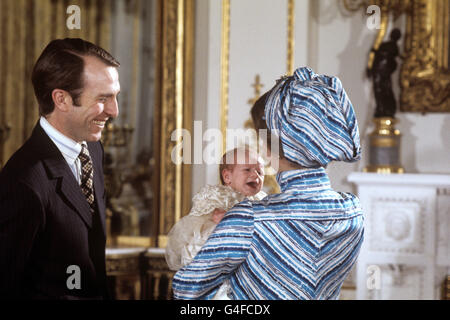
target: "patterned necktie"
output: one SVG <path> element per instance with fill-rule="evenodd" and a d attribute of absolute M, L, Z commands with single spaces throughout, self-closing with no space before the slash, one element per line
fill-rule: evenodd
<path fill-rule="evenodd" d="M 79 157 L 81 164 L 81 184 L 80 186 L 82 190 L 83 194 L 84 194 L 91 209 L 91 213 L 95 212 L 94 207 L 94 200 L 93 177 L 93 168 L 92 161 L 87 148 L 83 143 L 82 145 L 82 149 L 79 155 Z"/>

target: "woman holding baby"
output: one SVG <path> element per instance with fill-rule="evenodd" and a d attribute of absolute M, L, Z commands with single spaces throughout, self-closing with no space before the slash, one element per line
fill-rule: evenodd
<path fill-rule="evenodd" d="M 251 112 L 256 129 L 266 129 L 279 139 L 279 150 L 270 150 L 273 156 L 279 154 L 277 180 L 282 193 L 267 196 L 260 200 L 248 198 L 232 207 L 218 224 L 194 258 L 177 272 L 173 280 L 174 297 L 178 299 L 212 299 L 226 283 L 228 299 L 337 299 L 343 282 L 356 261 L 363 238 L 363 214 L 358 200 L 353 194 L 337 192 L 332 189 L 325 169 L 330 161 L 343 161 L 352 162 L 360 159 L 360 147 L 358 127 L 353 107 L 339 79 L 335 77 L 315 74 L 310 68 L 298 68 L 292 76 L 283 78 L 257 101 Z"/>

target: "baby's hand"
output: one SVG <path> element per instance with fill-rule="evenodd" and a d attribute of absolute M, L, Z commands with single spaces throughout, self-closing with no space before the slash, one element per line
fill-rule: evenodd
<path fill-rule="evenodd" d="M 214 223 L 218 224 L 223 218 L 226 211 L 222 209 L 217 209 L 217 208 L 212 212 L 212 216 L 211 219 Z"/>

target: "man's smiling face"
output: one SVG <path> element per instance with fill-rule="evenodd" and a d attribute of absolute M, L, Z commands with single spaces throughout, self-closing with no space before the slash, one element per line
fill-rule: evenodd
<path fill-rule="evenodd" d="M 102 131 L 108 118 L 116 118 L 119 112 L 118 109 L 117 97 L 120 91 L 119 77 L 117 68 L 107 65 L 97 58 L 88 56 L 83 58 L 85 62 L 83 75 L 84 79 L 84 85 L 82 93 L 79 99 L 79 106 L 74 105 L 72 100 L 72 105 L 69 111 L 66 115 L 65 128 L 65 134 L 72 139 L 78 142 L 85 141 L 96 141 L 100 140 Z"/>

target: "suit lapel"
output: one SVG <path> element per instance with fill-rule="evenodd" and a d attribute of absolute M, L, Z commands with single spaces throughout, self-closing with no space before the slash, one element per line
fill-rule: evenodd
<path fill-rule="evenodd" d="M 34 130 L 32 137 L 35 141 L 36 150 L 39 150 L 40 156 L 46 168 L 49 175 L 49 179 L 57 179 L 58 181 L 56 189 L 56 194 L 77 213 L 89 228 L 92 228 L 92 215 L 90 211 L 89 205 L 78 183 L 64 158 L 56 146 L 47 135 L 38 123 Z"/>
<path fill-rule="evenodd" d="M 92 226 L 92 215 L 90 211 L 89 205 L 79 185 L 70 169 L 64 159 L 62 163 L 54 159 L 47 159 L 43 161 L 46 165 L 50 174 L 51 178 L 59 179 L 59 183 L 57 185 L 57 194 L 61 196 L 62 199 L 74 209 L 90 229 Z"/>

